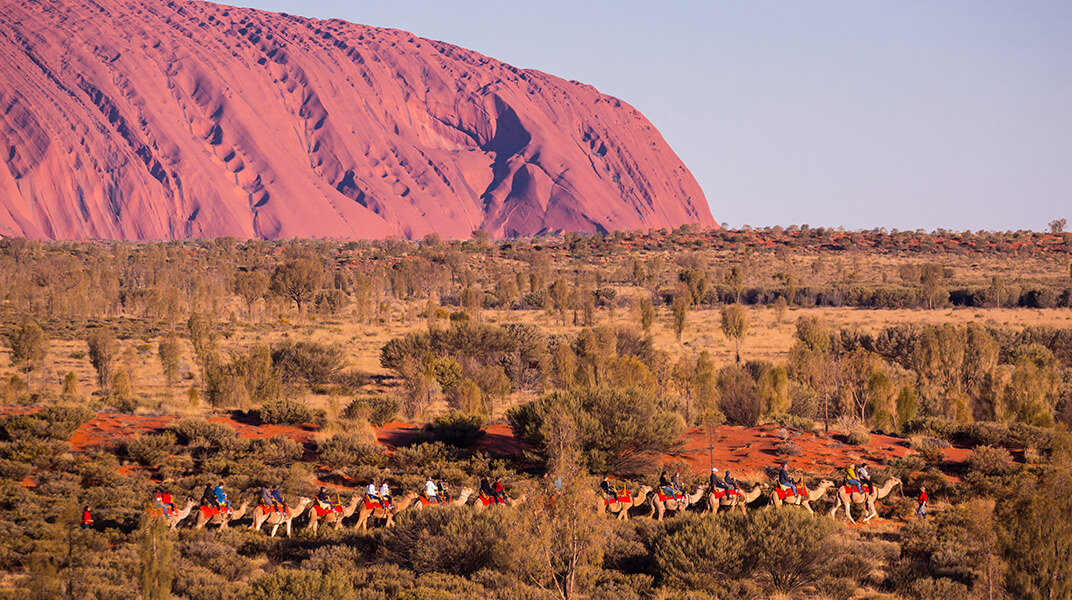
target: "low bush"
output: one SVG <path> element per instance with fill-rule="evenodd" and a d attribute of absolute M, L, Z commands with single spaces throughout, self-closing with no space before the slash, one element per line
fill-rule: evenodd
<path fill-rule="evenodd" d="M 169 428 L 176 434 L 179 443 L 188 446 L 213 447 L 220 447 L 237 437 L 237 433 L 226 425 L 219 423 L 210 423 L 202 419 L 183 419 Z"/>
<path fill-rule="evenodd" d="M 902 428 L 902 432 L 906 435 L 911 435 L 915 434 L 948 440 L 952 439 L 960 431 L 961 425 L 951 420 L 943 419 L 936 417 L 922 417 L 909 420 Z"/>
<path fill-rule="evenodd" d="M 799 445 L 790 440 L 786 440 L 777 444 L 774 449 L 775 453 L 781 456 L 799 456 L 803 454 L 803 452 Z"/>
<path fill-rule="evenodd" d="M 302 402 L 294 399 L 281 399 L 266 403 L 256 411 L 259 419 L 264 423 L 273 424 L 286 424 L 290 425 L 311 424 L 322 425 L 326 420 L 326 412 L 322 409 L 311 409 Z"/>
<path fill-rule="evenodd" d="M 1001 475 L 1005 474 L 1010 468 L 1012 461 L 1012 457 L 1008 450 L 1002 447 L 986 446 L 978 446 L 972 452 L 967 461 L 968 467 L 971 470 L 988 476 Z"/>
<path fill-rule="evenodd" d="M 318 444 L 317 450 L 320 456 L 320 461 L 327 466 L 334 469 L 342 469 L 357 464 L 373 466 L 380 466 L 387 461 L 383 447 L 376 444 L 370 443 L 361 436 L 351 433 L 339 433 Z"/>
<path fill-rule="evenodd" d="M 173 453 L 175 448 L 176 438 L 173 433 L 166 431 L 159 434 L 142 434 L 127 441 L 124 445 L 127 455 L 133 460 L 145 466 L 157 466 Z"/>
<path fill-rule="evenodd" d="M 394 419 L 400 408 L 399 400 L 385 396 L 363 396 L 354 399 L 342 412 L 341 417 L 348 419 L 365 419 L 374 426 L 380 427 Z"/>
<path fill-rule="evenodd" d="M 815 421 L 811 419 L 793 414 L 779 414 L 769 417 L 770 421 L 783 427 L 796 429 L 804 431 L 812 431 L 815 427 Z"/>
<path fill-rule="evenodd" d="M 466 448 L 476 444 L 486 433 L 484 429 L 485 421 L 484 417 L 477 415 L 468 415 L 460 413 L 451 413 L 451 414 L 438 417 L 429 425 L 429 432 L 433 440 L 449 445 Z"/>

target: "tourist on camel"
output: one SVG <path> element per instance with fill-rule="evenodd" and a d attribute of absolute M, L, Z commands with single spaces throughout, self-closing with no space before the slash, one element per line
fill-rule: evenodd
<path fill-rule="evenodd" d="M 438 504 L 440 500 L 438 493 L 438 487 L 435 481 L 429 476 L 427 475 L 425 485 L 425 497 L 429 502 Z"/>
<path fill-rule="evenodd" d="M 604 498 L 616 498 L 617 494 L 612 485 L 607 474 L 604 474 L 602 480 L 600 484 L 600 488 L 603 494 Z"/>
<path fill-rule="evenodd" d="M 444 480 L 440 480 L 437 485 L 438 489 L 437 494 L 439 497 L 441 502 L 450 504 L 453 500 L 453 496 L 446 481 Z"/>
<path fill-rule="evenodd" d="M 267 512 L 267 510 L 273 508 L 275 503 L 272 495 L 272 491 L 267 486 L 263 486 L 261 490 L 260 495 L 260 502 Z"/>
<path fill-rule="evenodd" d="M 874 489 L 871 480 L 870 475 L 865 464 L 862 464 L 857 471 L 858 477 L 863 486 L 860 491 L 868 494 Z"/>
<path fill-rule="evenodd" d="M 493 496 L 496 502 L 505 504 L 507 500 L 505 489 L 503 485 L 500 481 L 497 476 L 492 486 Z"/>
<path fill-rule="evenodd" d="M 151 502 L 151 506 L 158 508 L 164 515 L 168 515 L 168 509 L 164 502 L 162 497 L 163 493 L 158 487 L 154 492 L 153 498 Z"/>
<path fill-rule="evenodd" d="M 390 488 L 388 483 L 385 479 L 380 487 L 379 491 L 379 495 L 382 506 L 387 509 L 391 509 L 391 495 Z"/>
<path fill-rule="evenodd" d="M 366 488 L 366 501 L 373 503 L 381 503 L 381 499 L 379 495 L 379 489 L 375 482 L 374 478 L 370 482 Z"/>
<path fill-rule="evenodd" d="M 271 497 L 273 501 L 274 506 L 278 511 L 289 513 L 289 510 L 286 504 L 284 497 L 278 488 L 274 486 L 271 492 Z"/>
<path fill-rule="evenodd" d="M 205 489 L 201 499 L 201 505 L 210 508 L 216 506 L 216 499 L 215 492 L 213 486 L 209 485 Z"/>
<path fill-rule="evenodd" d="M 177 511 L 172 497 L 169 491 L 162 488 L 160 494 L 160 498 L 161 502 L 167 510 L 166 509 L 167 514 L 175 514 Z"/>
<path fill-rule="evenodd" d="M 739 490 L 739 485 L 737 481 L 732 476 L 729 470 L 727 470 L 723 479 L 726 489 L 728 493 L 732 493 L 737 490 Z"/>
<path fill-rule="evenodd" d="M 222 486 L 222 481 L 215 486 L 213 490 L 216 506 L 229 512 L 231 511 L 231 505 L 227 495 Z"/>
<path fill-rule="evenodd" d="M 849 464 L 845 471 L 845 481 L 847 486 L 855 486 L 862 494 L 863 489 L 860 483 L 859 477 L 853 464 Z"/>
<path fill-rule="evenodd" d="M 787 463 L 782 463 L 778 476 L 778 483 L 781 487 L 790 489 L 793 491 L 793 495 L 798 495 L 797 485 L 792 479 L 787 468 Z"/>
<path fill-rule="evenodd" d="M 674 492 L 666 471 L 662 471 L 660 475 L 659 482 L 659 486 L 663 494 L 670 497 L 674 497 Z"/>
<path fill-rule="evenodd" d="M 480 485 L 480 495 L 485 498 L 490 500 L 494 498 L 494 492 L 491 486 L 489 478 L 485 476 L 481 478 Z"/>
<path fill-rule="evenodd" d="M 724 492 L 728 491 L 727 485 L 725 483 L 718 475 L 719 471 L 717 467 L 712 467 L 710 478 L 711 491 L 714 492 L 720 490 Z"/>
<path fill-rule="evenodd" d="M 321 510 L 329 511 L 334 509 L 334 504 L 332 501 L 330 496 L 325 487 L 321 486 L 316 498 L 319 506 Z"/>

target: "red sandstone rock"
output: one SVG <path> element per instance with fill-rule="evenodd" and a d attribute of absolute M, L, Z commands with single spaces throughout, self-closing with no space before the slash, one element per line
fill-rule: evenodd
<path fill-rule="evenodd" d="M 481 227 L 495 236 L 666 227 L 689 223 L 716 226 L 699 185 L 651 124 L 633 108 L 586 85 L 511 66 L 459 47 L 397 31 L 182 0 L 7 0 L 0 7 L 0 234 L 46 239 L 88 238 L 157 239 L 231 235 L 242 237 L 418 238 L 432 232 L 455 239 Z"/>

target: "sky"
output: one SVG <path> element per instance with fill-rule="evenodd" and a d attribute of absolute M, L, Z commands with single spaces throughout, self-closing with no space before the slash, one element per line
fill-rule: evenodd
<path fill-rule="evenodd" d="M 545 0 L 521 3 L 481 0 L 368 2 L 340 0 L 238 0 L 238 5 L 317 18 L 337 18 L 368 25 L 395 28 L 469 48 L 510 64 L 588 83 L 635 106 L 657 127 L 703 188 L 715 219 L 732 227 L 804 224 L 852 229 L 1042 230 L 1056 217 L 1072 218 L 1072 1 L 993 2 L 989 0 L 944 0 L 775 2 L 768 0 L 721 1 Z"/>

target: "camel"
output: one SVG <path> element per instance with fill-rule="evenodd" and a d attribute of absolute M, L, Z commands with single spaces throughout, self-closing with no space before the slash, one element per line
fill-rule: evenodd
<path fill-rule="evenodd" d="M 776 488 L 771 492 L 771 503 L 775 506 L 789 505 L 802 506 L 810 513 L 815 513 L 809 504 L 818 500 L 831 488 L 835 485 L 832 481 L 823 479 L 817 488 L 808 490 L 808 495 L 805 497 L 796 495 L 792 496 L 787 496 L 784 500 L 779 497 Z"/>
<path fill-rule="evenodd" d="M 362 499 L 361 494 L 354 494 L 351 498 L 350 503 L 344 507 L 342 512 L 329 511 L 321 517 L 315 509 L 310 509 L 309 514 L 309 522 L 306 528 L 311 530 L 314 537 L 317 533 L 320 521 L 323 521 L 324 525 L 334 524 L 336 529 L 340 528 L 344 519 L 353 515 Z"/>
<path fill-rule="evenodd" d="M 198 509 L 195 528 L 199 530 L 203 528 L 208 524 L 218 524 L 221 530 L 227 528 L 229 522 L 238 520 L 243 517 L 249 505 L 249 501 L 245 500 L 238 509 L 234 509 L 231 513 L 218 513 L 207 519 L 203 510 Z"/>
<path fill-rule="evenodd" d="M 836 514 L 839 508 L 843 507 L 851 523 L 856 523 L 851 514 L 851 504 L 865 504 L 865 516 L 862 522 L 866 523 L 877 515 L 876 500 L 886 498 L 892 491 L 893 487 L 903 485 L 899 478 L 889 478 L 882 487 L 877 490 L 872 486 L 870 493 L 866 494 L 855 492 L 847 495 L 844 486 L 839 486 L 837 494 L 837 501 L 829 513 L 832 518 L 836 518 Z"/>
<path fill-rule="evenodd" d="M 511 498 L 507 497 L 505 506 L 517 507 L 525 503 L 527 499 L 527 495 L 523 494 L 516 498 Z M 477 501 L 474 502 L 474 510 L 479 512 L 494 504 L 485 505 L 483 501 L 478 497 Z"/>
<path fill-rule="evenodd" d="M 411 491 L 405 494 L 403 498 L 394 503 L 393 508 L 389 510 L 378 507 L 369 509 L 365 503 L 361 501 L 358 513 L 358 520 L 354 527 L 363 531 L 367 531 L 367 522 L 370 517 L 381 518 L 386 519 L 385 527 L 392 527 L 394 524 L 394 516 L 414 504 L 418 497 L 416 492 Z"/>
<path fill-rule="evenodd" d="M 448 504 L 461 506 L 466 504 L 468 500 L 471 496 L 473 491 L 471 488 L 466 487 L 461 490 L 460 494 L 449 502 L 440 502 L 434 506 L 440 506 Z M 417 510 L 422 510 L 425 506 L 424 501 L 418 501 L 413 504 L 413 508 Z M 434 505 L 428 504 L 429 507 Z"/>
<path fill-rule="evenodd" d="M 652 508 L 649 517 L 653 517 L 658 513 L 657 521 L 662 521 L 667 511 L 675 512 L 673 511 L 683 510 L 688 506 L 699 502 L 703 498 L 707 485 L 700 485 L 695 493 L 691 495 L 686 494 L 684 501 L 680 501 L 669 497 L 665 502 L 660 499 L 658 492 L 653 494 L 651 500 Z"/>
<path fill-rule="evenodd" d="M 617 516 L 618 520 L 628 520 L 628 513 L 630 509 L 643 505 L 647 500 L 647 496 L 652 492 L 652 488 L 646 485 L 642 485 L 636 495 L 631 497 L 631 502 L 625 503 L 616 501 L 607 503 L 605 498 L 599 498 L 599 504 L 601 512 L 606 512 Z"/>
<path fill-rule="evenodd" d="M 189 499 L 185 507 L 175 513 L 163 515 L 168 523 L 170 531 L 174 531 L 181 522 L 188 517 L 197 503 L 194 499 Z"/>
<path fill-rule="evenodd" d="M 289 512 L 285 513 L 281 513 L 277 511 L 266 513 L 259 504 L 252 512 L 252 520 L 251 529 L 255 529 L 259 531 L 265 523 L 273 525 L 270 536 L 274 538 L 280 525 L 286 524 L 286 536 L 291 538 L 292 521 L 296 518 L 301 515 L 311 502 L 310 498 L 301 497 L 297 506 L 289 508 Z"/>
<path fill-rule="evenodd" d="M 707 494 L 707 505 L 704 510 L 703 514 L 710 512 L 717 513 L 720 507 L 725 507 L 730 511 L 736 508 L 740 508 L 743 513 L 747 513 L 747 505 L 757 499 L 763 492 L 763 487 L 759 484 L 755 484 L 750 491 L 739 490 L 740 493 L 732 495 L 722 494 L 720 498 L 716 498 L 713 490 Z"/>

